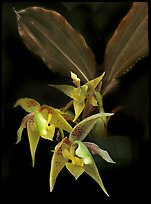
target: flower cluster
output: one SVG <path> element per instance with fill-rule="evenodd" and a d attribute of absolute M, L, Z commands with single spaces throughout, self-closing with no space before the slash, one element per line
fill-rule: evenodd
<path fill-rule="evenodd" d="M 51 162 L 50 177 L 50 191 L 52 191 L 54 187 L 57 177 L 60 172 L 65 166 L 68 170 L 76 179 L 84 172 L 85 172 L 96 181 L 107 195 L 108 194 L 104 186 L 98 170 L 92 155 L 97 154 L 102 157 L 106 161 L 111 163 L 115 163 L 109 155 L 107 151 L 103 150 L 97 145 L 91 142 L 86 142 L 85 139 L 92 130 L 96 124 L 96 123 L 100 122 L 106 124 L 109 117 L 113 115 L 112 113 L 105 113 L 103 109 L 100 93 L 96 91 L 96 88 L 101 81 L 104 75 L 104 73 L 100 76 L 88 82 L 81 86 L 80 84 L 80 80 L 77 75 L 71 72 L 71 77 L 75 86 L 63 85 L 51 85 L 64 93 L 72 99 L 64 108 L 59 109 L 46 105 L 41 105 L 36 101 L 32 99 L 28 98 L 22 98 L 17 101 L 14 106 L 15 107 L 19 105 L 28 113 L 23 119 L 20 127 L 17 132 L 17 143 L 21 141 L 23 129 L 27 127 L 27 130 L 31 154 L 32 160 L 32 167 L 35 163 L 35 154 L 36 150 L 40 137 L 49 140 L 53 140 L 56 133 L 56 129 L 60 131 L 61 135 L 61 141 L 59 141 L 54 150 Z M 86 105 L 87 100 L 92 106 L 98 106 L 98 113 L 90 116 L 81 120 L 80 116 Z M 74 109 L 74 115 L 73 117 L 69 114 L 69 110 L 72 105 Z M 69 122 L 72 121 L 72 124 Z"/>

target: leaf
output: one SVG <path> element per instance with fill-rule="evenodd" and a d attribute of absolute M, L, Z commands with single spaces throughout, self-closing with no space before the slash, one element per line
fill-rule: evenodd
<path fill-rule="evenodd" d="M 67 22 L 63 16 L 56 12 L 51 10 L 47 10 L 40 7 L 30 7 L 19 11 L 15 11 L 17 17 L 19 33 L 25 44 L 29 50 L 33 52 L 41 58 L 51 71 L 58 72 L 65 75 L 70 76 L 70 70 L 77 74 L 80 79 L 85 82 L 95 77 L 95 71 L 96 63 L 95 58 L 92 52 L 88 46 L 87 46 L 85 41 L 82 35 L 72 28 L 70 24 Z"/>
<path fill-rule="evenodd" d="M 98 119 L 104 117 L 114 115 L 111 113 L 100 113 L 96 114 L 86 118 L 80 122 L 74 127 L 69 136 L 69 139 L 72 141 L 79 140 L 81 141 L 85 139 L 85 138 L 89 133 L 92 129 Z"/>
<path fill-rule="evenodd" d="M 84 142 L 84 145 L 90 150 L 92 154 L 96 154 L 100 156 L 106 161 L 110 163 L 115 163 L 109 155 L 109 153 L 105 150 L 101 149 L 99 146 L 94 143 L 90 142 Z"/>
<path fill-rule="evenodd" d="M 19 104 L 25 111 L 31 113 L 29 112 L 34 112 L 38 110 L 40 108 L 40 104 L 36 101 L 34 99 L 26 98 L 22 98 L 18 100 L 17 100 L 14 106 L 15 107 L 17 107 Z"/>
<path fill-rule="evenodd" d="M 103 84 L 102 91 L 103 95 L 107 94 L 109 90 L 111 90 L 118 82 L 117 83 L 117 78 L 124 74 L 127 70 L 131 69 L 134 64 L 143 57 L 147 56 L 149 52 L 148 37 L 148 3 L 146 2 L 134 2 L 130 10 L 120 23 L 109 42 L 108 42 L 105 53 L 105 58 L 104 65 L 106 74 L 104 78 L 103 79 Z"/>

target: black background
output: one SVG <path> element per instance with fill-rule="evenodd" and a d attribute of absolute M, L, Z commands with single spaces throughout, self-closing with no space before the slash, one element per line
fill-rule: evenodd
<path fill-rule="evenodd" d="M 121 78 L 119 89 L 104 99 L 104 104 L 105 110 L 110 111 L 117 105 L 121 105 L 123 109 L 110 119 L 108 130 L 108 138 L 100 138 L 99 145 L 103 148 L 108 150 L 111 156 L 116 162 L 116 164 L 107 164 L 102 160 L 98 161 L 99 170 L 105 186 L 110 196 L 109 198 L 102 192 L 97 183 L 85 174 L 75 181 L 73 176 L 67 173 L 65 169 L 59 175 L 53 192 L 49 193 L 49 174 L 50 168 L 52 143 L 41 139 L 36 154 L 36 164 L 34 168 L 31 167 L 31 159 L 29 149 L 28 141 L 25 135 L 19 144 L 15 145 L 17 136 L 16 132 L 22 120 L 26 113 L 19 107 L 14 109 L 13 106 L 17 99 L 24 97 L 29 97 L 38 101 L 42 104 L 48 104 L 57 107 L 63 106 L 67 100 L 65 96 L 59 92 L 50 88 L 47 84 L 51 83 L 65 83 L 68 79 L 52 72 L 48 70 L 42 61 L 28 50 L 23 43 L 18 33 L 16 17 L 13 11 L 13 6 L 17 10 L 25 8 L 29 6 L 41 6 L 48 9 L 54 9 L 63 15 L 71 25 L 83 35 L 88 45 L 95 54 L 97 62 L 100 66 L 103 62 L 104 53 L 107 43 L 121 20 L 129 10 L 131 3 L 125 2 L 106 3 L 100 2 L 93 3 L 91 2 L 80 3 L 72 2 L 56 3 L 46 2 L 35 2 L 30 3 L 24 2 L 6 2 L 2 4 L 2 123 L 3 133 L 1 134 L 2 148 L 2 188 L 3 202 L 18 202 L 16 203 L 28 202 L 55 203 L 87 202 L 108 203 L 122 203 L 131 204 L 143 201 L 144 204 L 148 202 L 149 158 L 149 132 L 148 128 L 149 108 L 149 62 L 148 57 L 138 62 L 130 72 Z"/>

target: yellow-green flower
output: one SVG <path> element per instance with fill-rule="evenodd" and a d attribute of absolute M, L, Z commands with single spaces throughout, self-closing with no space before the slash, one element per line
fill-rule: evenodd
<path fill-rule="evenodd" d="M 18 100 L 17 101 L 14 106 L 15 107 L 19 105 L 27 112 L 30 113 L 24 117 L 20 126 L 17 132 L 17 143 L 21 140 L 23 129 L 27 127 L 28 138 L 29 140 L 30 148 L 32 159 L 32 164 L 34 167 L 35 159 L 35 154 L 36 150 L 40 137 L 45 138 L 43 139 L 53 140 L 53 137 L 55 133 L 55 128 L 59 128 L 64 130 L 70 133 L 72 131 L 72 127 L 70 125 L 64 118 L 60 113 L 60 111 L 50 106 L 44 105 L 41 106 L 38 102 L 32 99 L 28 98 L 22 98 Z"/>
<path fill-rule="evenodd" d="M 82 142 L 88 134 L 92 129 L 98 119 L 105 116 L 110 115 L 112 115 L 108 113 L 103 113 L 105 114 L 96 114 L 85 119 L 76 125 L 73 129 L 70 134 L 69 139 L 66 137 L 55 147 L 54 153 L 51 161 L 50 180 L 50 191 L 52 191 L 54 187 L 56 180 L 57 177 L 61 170 L 66 166 L 66 167 L 69 171 L 75 178 L 76 179 L 84 172 L 85 172 L 95 180 L 100 186 L 107 195 L 109 195 L 108 194 L 104 186 L 98 170 L 94 160 L 91 154 L 91 153 L 100 155 L 100 156 L 108 162 L 114 163 L 114 162 L 110 157 L 107 151 L 100 149 L 96 144 L 88 142 Z"/>
<path fill-rule="evenodd" d="M 98 170 L 94 160 L 90 152 L 92 149 L 92 152 L 100 155 L 104 159 L 108 162 L 115 163 L 110 157 L 107 151 L 101 149 L 95 144 L 91 143 L 86 143 L 86 145 L 82 142 L 79 140 L 72 142 L 67 138 L 64 138 L 55 148 L 51 163 L 50 180 L 50 191 L 52 191 L 54 187 L 56 180 L 57 177 L 60 172 L 65 166 L 68 170 L 75 178 L 76 179 L 84 172 L 85 172 L 97 182 L 105 193 L 108 195 L 108 194 L 104 186 Z M 90 151 L 86 146 L 91 146 Z M 97 151 L 95 153 L 96 146 L 97 146 Z"/>
<path fill-rule="evenodd" d="M 87 99 L 93 106 L 97 106 L 98 105 L 96 99 L 90 94 L 93 93 L 95 89 L 102 79 L 105 73 L 104 73 L 100 76 L 88 82 L 81 86 L 80 85 L 80 80 L 77 76 L 77 75 L 71 72 L 71 78 L 73 79 L 73 83 L 74 83 L 76 87 L 69 85 L 49 85 L 58 89 L 64 93 L 68 96 L 73 99 L 74 100 L 72 100 L 75 112 L 75 117 L 73 121 L 77 120 L 81 113 L 84 109 L 85 105 L 85 99 Z"/>

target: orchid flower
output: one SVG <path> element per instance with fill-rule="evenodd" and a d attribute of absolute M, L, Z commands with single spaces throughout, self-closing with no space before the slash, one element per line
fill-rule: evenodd
<path fill-rule="evenodd" d="M 74 107 L 75 112 L 75 116 L 73 121 L 76 121 L 80 114 L 81 114 L 85 107 L 85 99 L 87 99 L 91 105 L 92 104 L 93 106 L 97 106 L 97 100 L 91 95 L 94 91 L 97 86 L 101 81 L 105 73 L 104 73 L 100 76 L 96 78 L 85 83 L 84 85 L 80 86 L 80 80 L 77 76 L 77 75 L 72 72 L 71 73 L 71 78 L 73 79 L 73 83 L 74 83 L 76 87 L 69 85 L 49 85 L 58 89 L 71 98 L 72 98 L 72 102 Z M 71 104 L 71 102 L 68 103 Z"/>
<path fill-rule="evenodd" d="M 64 118 L 60 113 L 59 110 L 56 109 L 50 106 L 44 105 L 40 106 L 40 104 L 36 101 L 32 99 L 28 98 L 22 98 L 18 100 L 17 101 L 14 106 L 15 107 L 19 105 L 27 112 L 30 113 L 24 117 L 20 126 L 17 132 L 17 141 L 16 143 L 20 142 L 22 135 L 23 129 L 27 127 L 28 136 L 30 147 L 31 154 L 32 158 L 32 166 L 34 166 L 35 160 L 35 154 L 36 150 L 40 137 L 45 138 L 43 139 L 53 140 L 53 139 L 55 132 L 55 128 L 59 128 L 64 130 L 70 133 L 72 129 L 70 125 Z"/>
<path fill-rule="evenodd" d="M 90 132 L 97 121 L 99 119 L 106 116 L 110 116 L 114 114 L 108 113 L 99 113 L 84 119 L 75 126 L 71 132 L 69 136 L 69 140 L 66 136 L 60 143 L 59 142 L 55 148 L 53 156 L 51 161 L 50 180 L 50 191 L 52 191 L 54 187 L 56 180 L 57 177 L 61 170 L 66 166 L 66 167 L 69 171 L 75 178 L 76 179 L 84 172 L 85 172 L 95 180 L 100 186 L 107 195 L 109 195 L 108 194 L 104 186 L 98 170 L 94 160 L 91 154 L 97 154 L 99 155 L 108 162 L 113 163 L 115 163 L 110 157 L 107 151 L 103 150 L 96 145 L 96 144 L 89 142 L 82 142 Z"/>

